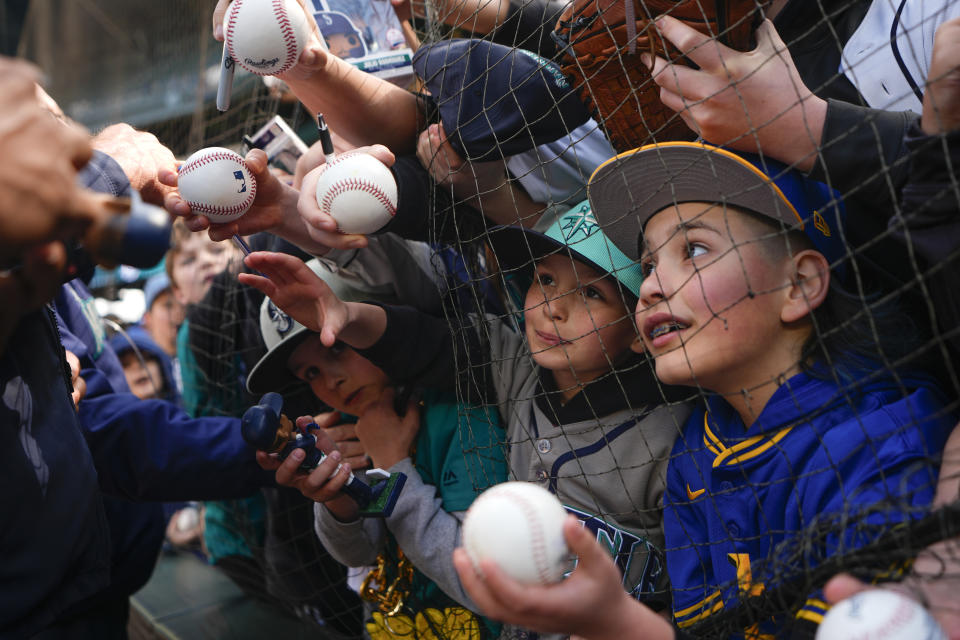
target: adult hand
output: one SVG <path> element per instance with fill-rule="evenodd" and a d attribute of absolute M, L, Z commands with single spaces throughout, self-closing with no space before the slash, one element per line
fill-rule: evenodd
<path fill-rule="evenodd" d="M 420 428 L 420 414 L 417 402 L 413 397 L 408 401 L 406 411 L 403 417 L 399 416 L 394 409 L 395 390 L 387 387 L 383 392 L 378 402 L 371 406 L 359 419 L 356 425 L 356 433 L 376 468 L 388 469 L 398 462 L 410 456 L 410 452 Z"/>
<path fill-rule="evenodd" d="M 350 476 L 351 466 L 345 462 L 341 464 L 342 454 L 328 434 L 321 429 L 313 432 L 317 438 L 316 447 L 327 455 L 318 466 L 309 472 L 304 472 L 299 468 L 305 458 L 305 451 L 296 448 L 282 462 L 274 455 L 259 450 L 255 456 L 259 465 L 266 470 L 276 470 L 276 480 L 278 484 L 295 488 L 312 501 L 325 503 L 332 513 L 342 520 L 353 520 L 358 512 L 357 504 L 348 496 L 340 491 Z M 304 428 L 314 419 L 310 416 L 302 416 L 296 420 L 297 427 Z"/>
<path fill-rule="evenodd" d="M 462 200 L 468 201 L 481 197 L 484 192 L 493 191 L 503 186 L 507 180 L 504 161 L 478 162 L 469 162 L 463 159 L 451 145 L 441 124 L 432 124 L 419 135 L 417 147 L 417 157 L 438 184 L 451 187 L 455 196 Z"/>
<path fill-rule="evenodd" d="M 931 136 L 960 129 L 960 17 L 941 24 L 936 31 L 933 47 L 932 58 L 925 89 L 921 124 L 924 131 Z"/>
<path fill-rule="evenodd" d="M 802 170 L 812 169 L 821 141 L 828 103 L 813 94 L 804 84 L 788 50 L 770 20 L 765 20 L 756 31 L 757 48 L 748 52 L 739 52 L 669 16 L 663 16 L 656 21 L 660 34 L 700 68 L 695 69 L 657 57 L 651 61 L 649 53 L 641 56 L 645 64 L 652 64 L 653 79 L 661 88 L 661 101 L 679 114 L 689 127 L 707 141 L 737 150 L 763 153 Z"/>
<path fill-rule="evenodd" d="M 105 128 L 93 138 L 92 143 L 95 149 L 102 151 L 113 158 L 123 169 L 133 188 L 139 191 L 143 200 L 161 206 L 168 193 L 173 192 L 173 188 L 160 182 L 158 176 L 162 172 L 175 172 L 177 167 L 175 155 L 151 133 L 136 130 L 128 124 L 118 123 Z"/>
<path fill-rule="evenodd" d="M 94 193 L 79 187 L 76 182 L 77 170 L 88 162 L 92 154 L 89 135 L 78 127 L 59 120 L 40 104 L 37 98 L 37 70 L 30 64 L 0 56 L 0 152 L 6 165 L 0 175 L 0 260 L 15 257 L 26 247 L 51 240 L 79 237 L 92 222 L 106 217 L 101 201 Z"/>
<path fill-rule="evenodd" d="M 482 577 L 474 568 L 465 550 L 461 547 L 454 551 L 453 562 L 466 592 L 484 614 L 497 620 L 542 632 L 571 634 L 599 640 L 641 637 L 651 640 L 672 639 L 675 633 L 668 622 L 629 596 L 622 588 L 622 578 L 610 555 L 597 543 L 593 535 L 572 515 L 564 523 L 564 534 L 570 550 L 578 556 L 577 567 L 567 578 L 556 584 L 544 585 L 524 585 L 507 576 L 496 564 L 488 560 L 481 562 Z"/>
<path fill-rule="evenodd" d="M 340 332 L 349 320 L 348 306 L 336 296 L 332 289 L 301 260 L 289 254 L 266 252 L 254 252 L 245 258 L 246 266 L 263 274 L 242 273 L 237 277 L 241 283 L 255 287 L 273 301 L 276 306 L 309 329 L 320 334 L 322 343 L 329 348 L 335 343 Z"/>
<path fill-rule="evenodd" d="M 314 20 L 312 12 L 304 0 L 297 0 L 305 14 L 309 28 L 308 38 L 297 64 L 285 73 L 277 76 L 282 79 L 307 79 L 319 70 L 324 68 L 328 59 L 328 54 L 322 43 L 323 39 L 318 26 Z M 223 23 L 231 0 L 218 0 L 212 16 L 213 37 L 221 43 L 224 39 Z"/>
<path fill-rule="evenodd" d="M 301 218 L 306 223 L 309 236 L 316 242 L 325 246 L 344 249 L 352 249 L 366 247 L 368 243 L 367 236 L 359 234 L 346 234 L 339 232 L 336 221 L 319 208 L 316 198 L 316 184 L 328 165 L 324 162 L 304 176 L 297 208 Z M 395 163 L 395 155 L 383 145 L 372 145 L 356 149 L 337 156 L 338 158 L 349 154 L 366 153 L 373 156 L 389 167 Z"/>
<path fill-rule="evenodd" d="M 263 231 L 274 231 L 291 222 L 299 224 L 295 217 L 295 210 L 298 194 L 294 189 L 277 178 L 269 169 L 266 153 L 259 149 L 253 149 L 246 155 L 245 162 L 257 183 L 257 193 L 251 208 L 240 218 L 230 222 L 213 224 L 205 215 L 194 214 L 188 203 L 175 190 L 168 193 L 164 201 L 165 208 L 173 214 L 183 217 L 189 230 L 195 232 L 207 229 L 210 238 L 215 241 L 225 240 L 236 234 L 244 236 Z M 163 184 L 173 187 L 177 185 L 177 171 L 163 170 L 159 175 Z"/>

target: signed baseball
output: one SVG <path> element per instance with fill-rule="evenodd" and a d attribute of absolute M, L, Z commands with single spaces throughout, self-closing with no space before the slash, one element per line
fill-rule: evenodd
<path fill-rule="evenodd" d="M 199 150 L 189 157 L 179 168 L 178 189 L 180 195 L 190 206 L 194 213 L 204 215 L 213 223 L 223 223 L 238 219 L 249 209 L 255 198 L 257 190 L 256 182 L 249 169 L 240 155 L 228 149 L 219 147 L 210 147 Z"/>
<path fill-rule="evenodd" d="M 526 482 L 505 482 L 488 489 L 475 500 L 468 510 L 462 526 L 463 546 L 476 568 L 483 559 L 491 559 L 508 575 L 524 584 L 545 584 L 559 581 L 570 567 L 570 553 L 565 541 L 562 529 L 567 513 L 557 498 L 547 490 L 535 484 Z"/>
<path fill-rule="evenodd" d="M 929 613 L 918 603 L 904 595 L 889 590 L 873 589 L 856 594 L 834 605 L 826 614 L 816 633 L 816 640 L 847 640 L 851 638 L 866 640 L 946 640 L 947 636 Z"/>
<path fill-rule="evenodd" d="M 309 29 L 306 13 L 296 0 L 234 0 L 230 5 L 224 18 L 224 39 L 230 55 L 236 63 L 249 72 L 260 75 L 274 75 L 284 73 L 296 64 L 308 39 Z"/>
<path fill-rule="evenodd" d="M 368 234 L 379 230 L 391 220 L 396 213 L 398 192 L 396 180 L 389 168 L 371 155 L 363 153 L 346 153 L 336 157 L 328 163 L 318 179 L 316 190 L 316 198 L 319 208 L 336 221 L 341 232 L 351 234 Z"/>

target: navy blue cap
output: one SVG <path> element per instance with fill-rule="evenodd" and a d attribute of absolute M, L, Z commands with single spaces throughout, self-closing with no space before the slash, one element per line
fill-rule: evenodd
<path fill-rule="evenodd" d="M 443 126 L 454 149 L 467 160 L 489 161 L 520 153 L 561 138 L 588 120 L 590 115 L 573 89 L 573 85 L 555 64 L 529 51 L 508 47 L 480 39 L 451 39 L 419 47 L 413 58 L 413 67 L 436 102 Z"/>

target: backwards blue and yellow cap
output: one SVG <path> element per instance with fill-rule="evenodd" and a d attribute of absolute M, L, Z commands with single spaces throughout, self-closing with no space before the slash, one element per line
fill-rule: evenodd
<path fill-rule="evenodd" d="M 543 233 L 517 226 L 502 226 L 491 229 L 487 234 L 501 269 L 509 271 L 532 269 L 535 261 L 552 254 L 563 253 L 614 277 L 638 298 L 642 277 L 642 267 L 622 252 L 604 233 L 593 214 L 589 202 L 585 200 L 562 215 Z"/>
<path fill-rule="evenodd" d="M 754 154 L 737 152 L 698 142 L 669 142 L 649 145 L 617 155 L 597 168 L 588 182 L 588 198 L 597 219 L 610 239 L 628 256 L 638 259 L 641 234 L 646 222 L 656 213 L 667 207 L 686 202 L 703 202 L 734 206 L 765 216 L 789 229 L 801 230 L 834 267 L 838 266 L 847 254 L 841 227 L 845 218 L 845 211 L 840 194 L 823 183 L 811 180 L 780 162 Z"/>

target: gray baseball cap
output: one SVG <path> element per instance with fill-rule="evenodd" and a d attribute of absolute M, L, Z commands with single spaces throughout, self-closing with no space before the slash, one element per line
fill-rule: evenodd
<path fill-rule="evenodd" d="M 699 142 L 678 142 L 647 145 L 618 155 L 598 167 L 589 180 L 587 190 L 594 214 L 608 237 L 631 259 L 637 260 L 643 228 L 651 217 L 664 208 L 686 202 L 704 202 L 735 206 L 764 216 L 788 229 L 801 230 L 833 265 L 838 265 L 847 252 L 841 228 L 845 221 L 845 211 L 840 194 L 825 184 L 807 178 L 797 171 L 770 158 L 743 152 L 737 152 Z"/>

